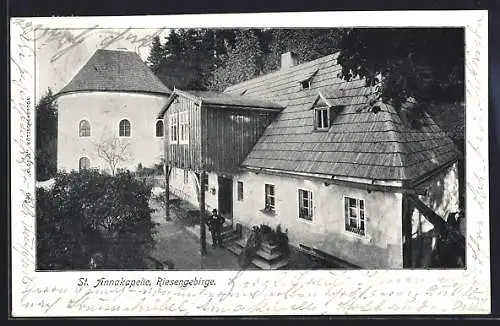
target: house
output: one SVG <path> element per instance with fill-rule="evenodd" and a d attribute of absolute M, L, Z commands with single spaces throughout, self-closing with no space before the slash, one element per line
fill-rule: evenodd
<path fill-rule="evenodd" d="M 169 182 L 173 193 L 197 206 L 201 180 L 205 193 L 206 209 L 217 208 L 230 225 L 233 217 L 234 179 L 240 172 L 240 165 L 270 123 L 283 108 L 281 105 L 268 101 L 247 97 L 237 96 L 205 91 L 182 91 L 175 88 L 168 102 L 158 116 L 165 119 L 165 159 L 167 166 L 171 167 Z"/>
<path fill-rule="evenodd" d="M 375 87 L 366 87 L 363 80 L 344 81 L 337 76 L 341 69 L 335 53 L 300 65 L 292 53 L 284 53 L 280 70 L 229 87 L 222 93 L 203 93 L 175 90 L 159 116 L 165 123 L 165 156 L 167 164 L 173 168 L 169 180 L 170 190 L 195 204 L 202 198 L 203 209 L 217 208 L 247 230 L 256 225 L 265 224 L 287 230 L 290 245 L 327 254 L 363 268 L 392 268 L 415 267 L 414 257 L 419 256 L 424 249 L 415 245 L 415 239 L 447 219 L 448 215 L 458 210 L 458 190 L 457 161 L 460 155 L 452 140 L 425 111 L 413 124 L 393 107 L 378 100 Z M 415 105 L 409 98 L 407 106 Z"/>
<path fill-rule="evenodd" d="M 101 50 L 96 51 L 71 80 L 57 95 L 58 109 L 58 133 L 57 166 L 58 170 L 75 170 L 88 168 L 111 169 L 109 160 L 115 161 L 117 168 L 135 170 L 139 163 L 145 167 L 160 163 L 163 156 L 163 121 L 156 119 L 157 112 L 165 106 L 172 92 L 156 77 L 135 52 L 108 50 Z"/>

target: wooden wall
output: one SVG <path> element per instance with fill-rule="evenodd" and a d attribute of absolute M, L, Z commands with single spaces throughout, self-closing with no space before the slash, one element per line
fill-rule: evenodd
<path fill-rule="evenodd" d="M 202 159 L 205 170 L 217 172 L 232 172 L 236 170 L 263 133 L 266 128 L 272 121 L 276 113 L 243 109 L 212 107 L 204 105 L 202 112 Z"/>
<path fill-rule="evenodd" d="M 168 164 L 180 168 L 196 171 L 201 169 L 201 136 L 200 113 L 200 107 L 195 102 L 180 96 L 178 96 L 168 109 L 164 117 L 165 135 L 165 158 Z M 176 113 L 188 110 L 189 122 L 189 144 L 170 143 L 170 115 Z"/>
<path fill-rule="evenodd" d="M 210 106 L 204 104 L 198 105 L 195 101 L 179 96 L 171 105 L 164 116 L 165 136 L 165 159 L 169 165 L 194 171 L 229 172 L 235 172 L 241 163 L 271 122 L 277 113 L 270 111 L 258 111 L 246 108 L 226 108 Z M 187 110 L 189 114 L 189 144 L 170 143 L 170 115 Z"/>

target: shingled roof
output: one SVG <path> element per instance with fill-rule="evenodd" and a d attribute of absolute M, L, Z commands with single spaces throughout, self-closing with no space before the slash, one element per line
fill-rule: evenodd
<path fill-rule="evenodd" d="M 449 137 L 439 127 L 426 112 L 422 115 L 420 128 L 413 128 L 406 125 L 393 107 L 383 103 L 377 103 L 380 109 L 376 113 L 371 110 L 369 103 L 375 98 L 376 92 L 374 87 L 366 87 L 363 80 L 353 80 L 348 82 L 337 77 L 342 68 L 337 63 L 337 54 L 332 54 L 313 61 L 298 65 L 231 86 L 224 91 L 228 94 L 239 94 L 266 99 L 282 104 L 285 108 L 269 126 L 242 164 L 246 167 L 270 169 L 292 172 L 321 174 L 327 177 L 336 176 L 366 178 L 373 180 L 415 181 L 438 168 L 456 160 L 459 152 Z M 335 109 L 335 117 L 328 132 L 314 131 L 312 106 L 319 99 L 328 102 Z M 304 90 L 300 82 L 312 74 L 310 87 Z"/>
<path fill-rule="evenodd" d="M 187 91 L 176 89 L 174 89 L 170 100 L 158 114 L 158 118 L 163 118 L 164 115 L 171 103 L 173 98 L 177 95 L 183 96 L 200 102 L 203 104 L 211 105 L 219 107 L 238 108 L 242 108 L 250 110 L 255 109 L 260 110 L 264 109 L 278 111 L 282 110 L 284 107 L 281 105 L 271 101 L 252 97 L 209 91 L 203 91 L 191 90 Z"/>
<path fill-rule="evenodd" d="M 138 54 L 134 52 L 98 49 L 73 78 L 58 94 L 83 91 L 111 91 L 134 92 L 170 94 L 171 92 L 154 74 L 145 64 L 141 59 Z"/>

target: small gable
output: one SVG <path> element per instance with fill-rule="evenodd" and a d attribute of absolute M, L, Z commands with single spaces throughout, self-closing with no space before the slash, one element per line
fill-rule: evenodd
<path fill-rule="evenodd" d="M 332 105 L 320 92 L 314 101 L 313 106 L 312 104 L 311 109 L 321 107 L 331 107 Z"/>
<path fill-rule="evenodd" d="M 315 75 L 318 73 L 319 69 L 317 69 L 312 72 L 313 73 L 309 72 L 301 77 L 299 81 L 301 89 L 310 89 L 312 84 L 312 81 Z"/>

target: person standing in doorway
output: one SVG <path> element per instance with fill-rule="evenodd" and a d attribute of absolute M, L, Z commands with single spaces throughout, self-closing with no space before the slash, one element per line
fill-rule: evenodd
<path fill-rule="evenodd" d="M 217 245 L 222 246 L 222 239 L 221 235 L 222 227 L 225 221 L 224 217 L 218 214 L 218 213 L 217 209 L 213 209 L 211 215 L 208 219 L 207 224 L 211 233 L 212 239 L 212 246 L 216 248 Z"/>

